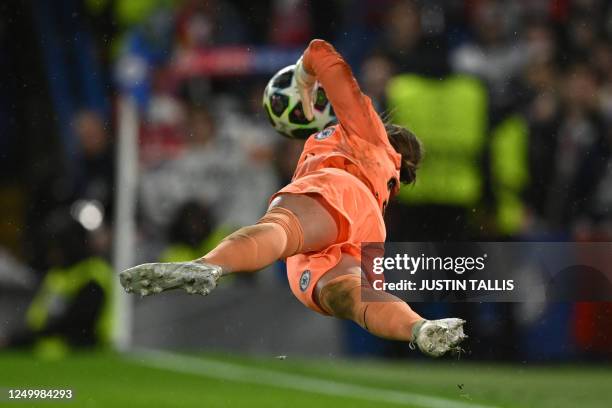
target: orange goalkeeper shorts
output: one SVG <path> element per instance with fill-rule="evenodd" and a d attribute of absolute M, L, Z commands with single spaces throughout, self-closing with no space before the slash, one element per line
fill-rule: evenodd
<path fill-rule="evenodd" d="M 320 278 L 339 263 L 343 254 L 348 254 L 361 263 L 361 242 L 385 242 L 386 232 L 383 217 L 373 194 L 363 182 L 348 172 L 333 168 L 323 168 L 296 179 L 272 196 L 271 200 L 281 194 L 308 194 L 320 200 L 337 222 L 339 231 L 337 242 L 322 251 L 294 255 L 286 259 L 288 280 L 293 294 L 307 307 L 322 314 L 327 315 L 314 301 L 314 290 Z M 368 280 L 375 278 L 366 273 Z"/>

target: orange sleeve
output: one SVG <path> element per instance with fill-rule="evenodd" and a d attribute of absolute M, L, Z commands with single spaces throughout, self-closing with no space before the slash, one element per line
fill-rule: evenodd
<path fill-rule="evenodd" d="M 380 137 L 382 122 L 372 105 L 370 98 L 362 93 L 356 80 L 353 75 L 350 67 L 330 43 L 316 38 L 310 43 L 303 56 L 303 65 L 306 72 L 315 76 L 325 90 L 327 96 L 333 107 L 339 122 L 349 132 L 374 142 Z"/>

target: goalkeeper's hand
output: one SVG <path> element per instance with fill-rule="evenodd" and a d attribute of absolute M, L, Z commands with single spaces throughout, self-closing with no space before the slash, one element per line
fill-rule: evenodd
<path fill-rule="evenodd" d="M 303 64 L 302 57 L 296 62 L 295 73 L 294 73 L 298 89 L 302 103 L 303 112 L 306 118 L 310 121 L 314 119 L 313 110 L 313 96 L 316 79 L 315 76 L 309 73 L 304 69 Z"/>

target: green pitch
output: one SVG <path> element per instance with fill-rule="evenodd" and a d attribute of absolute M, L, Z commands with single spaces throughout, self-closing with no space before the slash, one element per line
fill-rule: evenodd
<path fill-rule="evenodd" d="M 314 408 L 329 407 L 410 407 L 443 408 L 494 407 L 612 407 L 612 367 L 505 365 L 476 364 L 465 361 L 447 361 L 431 363 L 404 361 L 391 363 L 376 361 L 349 361 L 333 359 L 314 360 L 310 359 L 262 357 L 257 358 L 217 355 L 180 355 L 165 353 L 141 353 L 122 356 L 114 354 L 76 354 L 59 361 L 43 361 L 26 354 L 0 352 L 0 405 L 7 406 L 124 407 L 266 407 Z M 8 402 L 7 388 L 70 388 L 76 396 L 71 402 Z"/>

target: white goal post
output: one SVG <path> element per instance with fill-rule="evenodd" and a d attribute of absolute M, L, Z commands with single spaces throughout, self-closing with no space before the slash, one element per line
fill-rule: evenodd
<path fill-rule="evenodd" d="M 136 231 L 136 213 L 138 170 L 138 142 L 139 124 L 138 109 L 134 100 L 130 96 L 122 95 L 118 101 L 118 128 L 116 144 L 116 182 L 113 251 L 112 261 L 115 274 L 133 265 L 134 258 Z M 112 338 L 114 347 L 118 350 L 123 351 L 131 348 L 132 328 L 133 301 L 121 286 L 117 275 L 115 275 L 113 291 L 113 329 Z"/>

